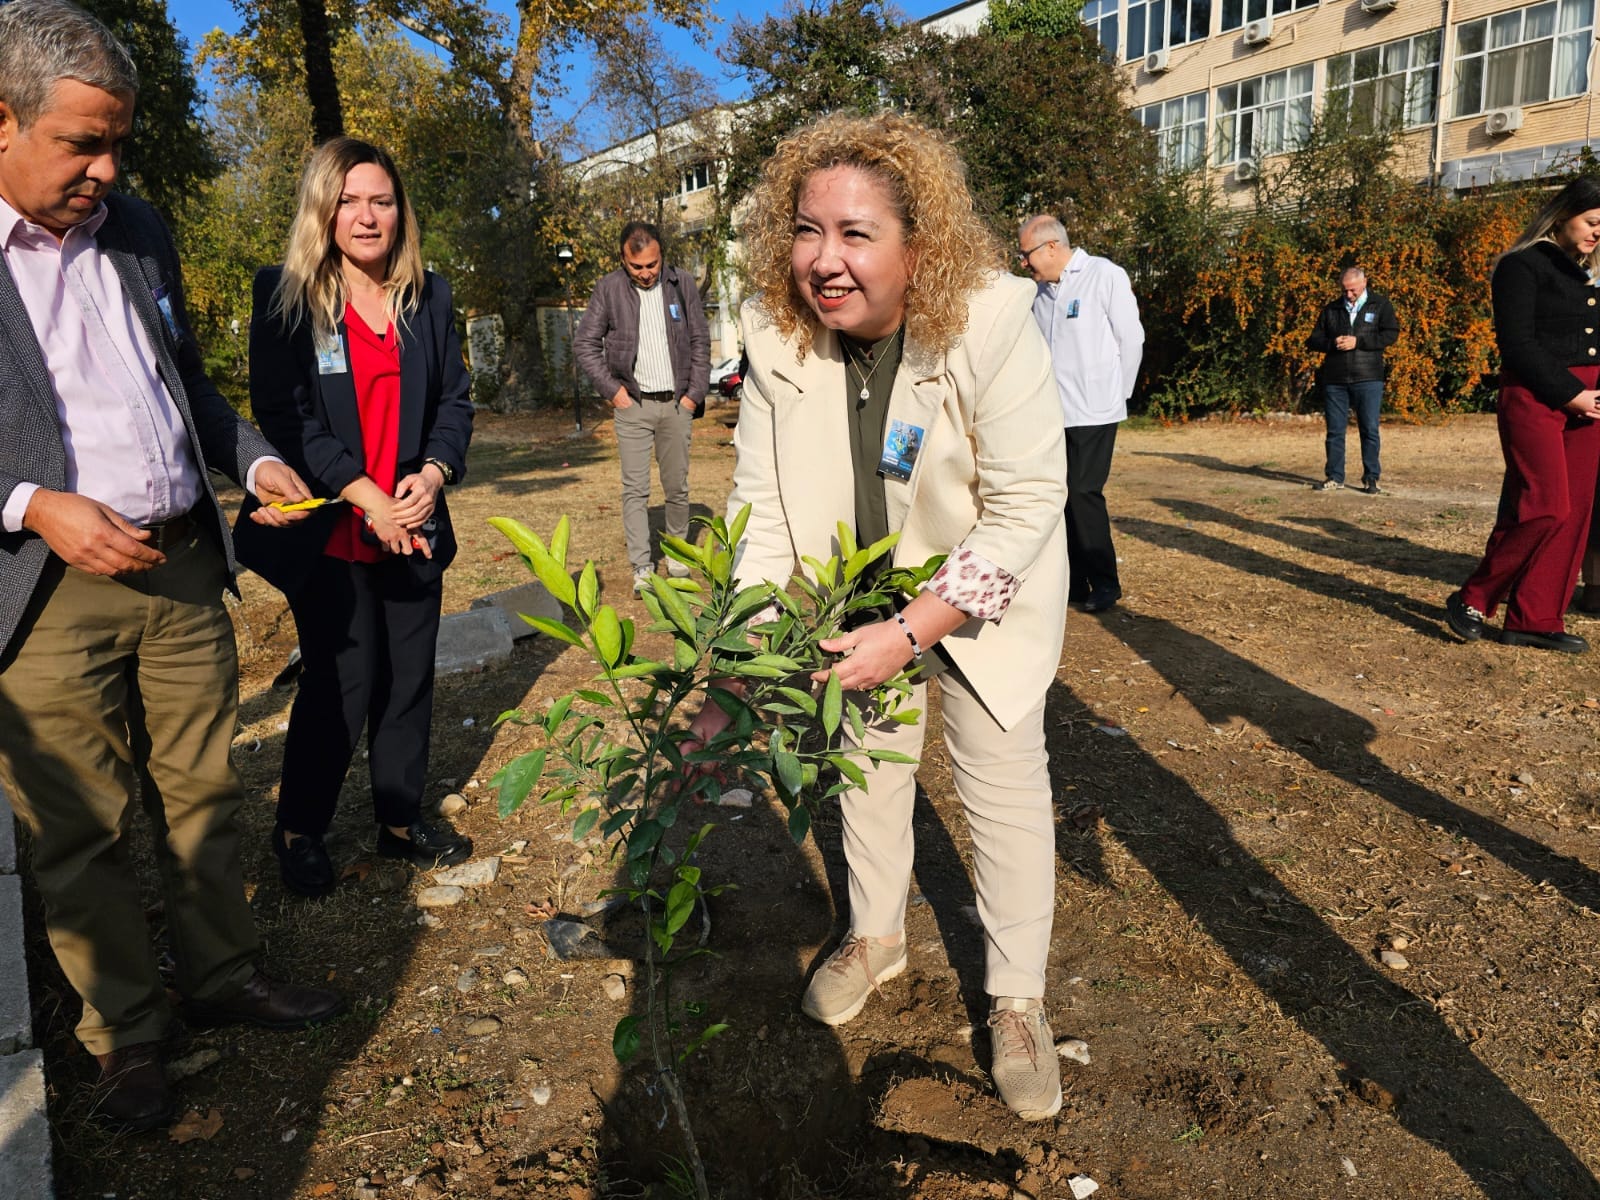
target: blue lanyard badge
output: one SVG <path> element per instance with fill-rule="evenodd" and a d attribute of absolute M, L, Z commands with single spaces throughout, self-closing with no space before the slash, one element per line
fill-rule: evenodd
<path fill-rule="evenodd" d="M 343 340 L 337 333 L 327 334 L 317 332 L 314 336 L 314 342 L 318 373 L 322 375 L 336 375 L 348 373 L 348 368 Z"/>
<path fill-rule="evenodd" d="M 151 293 L 170 335 L 175 343 L 182 345 L 184 338 L 176 317 L 168 284 L 162 284 Z"/>
<path fill-rule="evenodd" d="M 680 307 L 676 302 L 668 304 L 668 311 L 673 321 L 678 321 L 681 319 L 680 312 Z"/>
<path fill-rule="evenodd" d="M 909 481 L 924 437 L 923 429 L 897 419 L 891 420 L 877 472 L 885 478 L 904 482 Z"/>

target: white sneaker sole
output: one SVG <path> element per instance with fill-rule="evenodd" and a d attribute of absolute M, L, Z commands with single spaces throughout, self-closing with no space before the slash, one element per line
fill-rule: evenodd
<path fill-rule="evenodd" d="M 850 1008 L 829 1016 L 816 1011 L 811 1005 L 809 991 L 803 998 L 801 1007 L 804 1014 L 822 1024 L 835 1027 L 845 1024 L 859 1015 L 874 990 L 870 985 L 863 994 Z M 877 980 L 880 985 L 902 974 L 908 965 L 908 956 L 904 956 L 877 975 Z M 1060 1105 L 1060 1099 L 1058 1095 L 1057 1109 Z"/>
<path fill-rule="evenodd" d="M 1059 1087 L 1054 1099 L 1048 1108 L 1037 1110 L 1014 1110 L 1017 1117 L 1025 1121 L 1038 1121 L 1047 1119 L 1056 1115 L 1062 1107 L 1063 1099 L 1063 1094 Z"/>

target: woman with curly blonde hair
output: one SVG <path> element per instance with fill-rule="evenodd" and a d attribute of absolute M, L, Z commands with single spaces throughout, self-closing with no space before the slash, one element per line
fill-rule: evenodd
<path fill-rule="evenodd" d="M 783 141 L 762 172 L 746 234 L 757 297 L 744 306 L 743 330 L 748 357 L 730 512 L 752 506 L 734 570 L 743 584 L 786 580 L 801 557 L 837 555 L 836 524 L 846 522 L 863 546 L 897 532 L 896 565 L 948 556 L 915 599 L 824 644 L 845 689 L 868 690 L 916 664 L 913 704 L 925 712 L 927 680 L 937 677 L 947 747 L 973 839 L 978 910 L 986 933 L 986 990 L 992 997 L 992 1073 L 1003 1100 L 1025 1120 L 1053 1116 L 1061 1102 L 1058 1062 L 1042 1002 L 1054 899 L 1054 832 L 1043 723 L 1045 697 L 1060 658 L 1067 587 L 1064 441 L 1048 349 L 1031 315 L 1034 285 L 1000 272 L 1001 246 L 975 214 L 958 155 L 942 138 L 906 117 L 827 116 Z M 904 925 L 912 861 L 915 766 L 881 762 L 841 800 L 850 902 L 850 933 L 812 976 L 801 1007 L 816 1020 L 838 1026 L 858 1015 L 874 990 L 908 966 Z M 925 727 L 884 721 L 868 728 L 865 746 L 920 755 Z M 690 749 L 726 728 L 726 714 L 709 704 L 690 727 Z"/>

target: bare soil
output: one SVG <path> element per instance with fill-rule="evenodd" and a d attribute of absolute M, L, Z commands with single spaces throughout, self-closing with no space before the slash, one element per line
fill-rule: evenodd
<path fill-rule="evenodd" d="M 1384 430 L 1385 496 L 1312 492 L 1323 460 L 1320 421 L 1270 421 L 1123 430 L 1109 489 L 1126 593 L 1121 606 L 1096 618 L 1073 613 L 1047 717 L 1059 814 L 1058 906 L 1047 996 L 1056 1036 L 1086 1041 L 1091 1062 L 1063 1061 L 1066 1102 L 1058 1120 L 1028 1126 L 1009 1117 L 986 1083 L 980 933 L 971 915 L 970 844 L 937 737 L 921 769 L 917 871 L 909 916 L 912 968 L 840 1031 L 812 1025 L 796 1007 L 803 980 L 842 929 L 842 867 L 836 816 L 796 849 L 772 804 L 720 810 L 703 854 L 708 879 L 740 885 L 714 903 L 710 960 L 682 989 L 732 1028 L 685 1068 L 692 1113 L 716 1192 L 723 1197 L 1049 1198 L 1072 1196 L 1071 1176 L 1092 1177 L 1102 1200 L 1385 1197 L 1569 1200 L 1600 1196 L 1600 756 L 1600 658 L 1456 642 L 1443 628 L 1443 598 L 1473 566 L 1493 519 L 1501 468 L 1492 417 Z M 308 904 L 283 893 L 267 845 L 290 691 L 270 686 L 295 639 L 282 598 L 250 577 L 235 613 L 244 672 L 238 758 L 248 787 L 246 873 L 273 970 L 345 989 L 351 1015 L 308 1035 L 176 1032 L 173 1055 L 216 1059 L 178 1084 L 193 1136 L 107 1138 L 83 1121 L 91 1062 L 71 1041 L 76 1005 L 37 937 L 33 965 L 37 1034 L 47 1053 L 62 1198 L 557 1197 L 567 1200 L 673 1195 L 675 1132 L 647 1066 L 618 1067 L 610 1050 L 613 1024 L 639 1004 L 630 961 L 550 958 L 541 925 L 552 914 L 579 915 L 616 876 L 555 811 L 536 804 L 501 823 L 487 781 L 532 735 L 493 719 L 515 705 L 535 710 L 590 677 L 578 654 L 534 638 L 507 663 L 440 682 L 429 799 L 460 791 L 472 804 L 456 821 L 503 863 L 498 882 L 423 926 L 414 897 L 429 881 L 375 860 L 364 770 L 352 770 L 330 848 L 349 878 L 328 901 Z M 482 519 L 507 513 L 544 532 L 569 513 L 576 553 L 596 559 L 614 603 L 644 619 L 628 588 L 610 424 L 573 438 L 568 418 L 480 417 L 468 479 L 450 498 L 463 549 L 446 582 L 446 611 L 526 579 L 520 562 Z M 733 465 L 727 430 L 710 419 L 696 426 L 692 482 L 697 503 L 720 509 Z M 1574 615 L 1569 628 L 1600 640 L 1600 624 Z M 1378 957 L 1403 944 L 1404 970 Z M 498 1031 L 467 1034 L 486 1015 Z"/>

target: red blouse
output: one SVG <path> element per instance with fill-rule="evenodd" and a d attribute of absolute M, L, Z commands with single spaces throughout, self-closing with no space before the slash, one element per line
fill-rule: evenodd
<path fill-rule="evenodd" d="M 358 405 L 367 476 L 387 494 L 392 495 L 397 479 L 398 442 L 400 417 L 400 353 L 392 322 L 382 335 L 373 332 L 351 305 L 345 311 L 350 372 Z M 337 523 L 323 551 L 327 555 L 349 561 L 375 563 L 386 557 L 381 547 L 361 541 L 360 533 L 364 525 L 364 512 L 352 505 L 345 518 Z"/>

